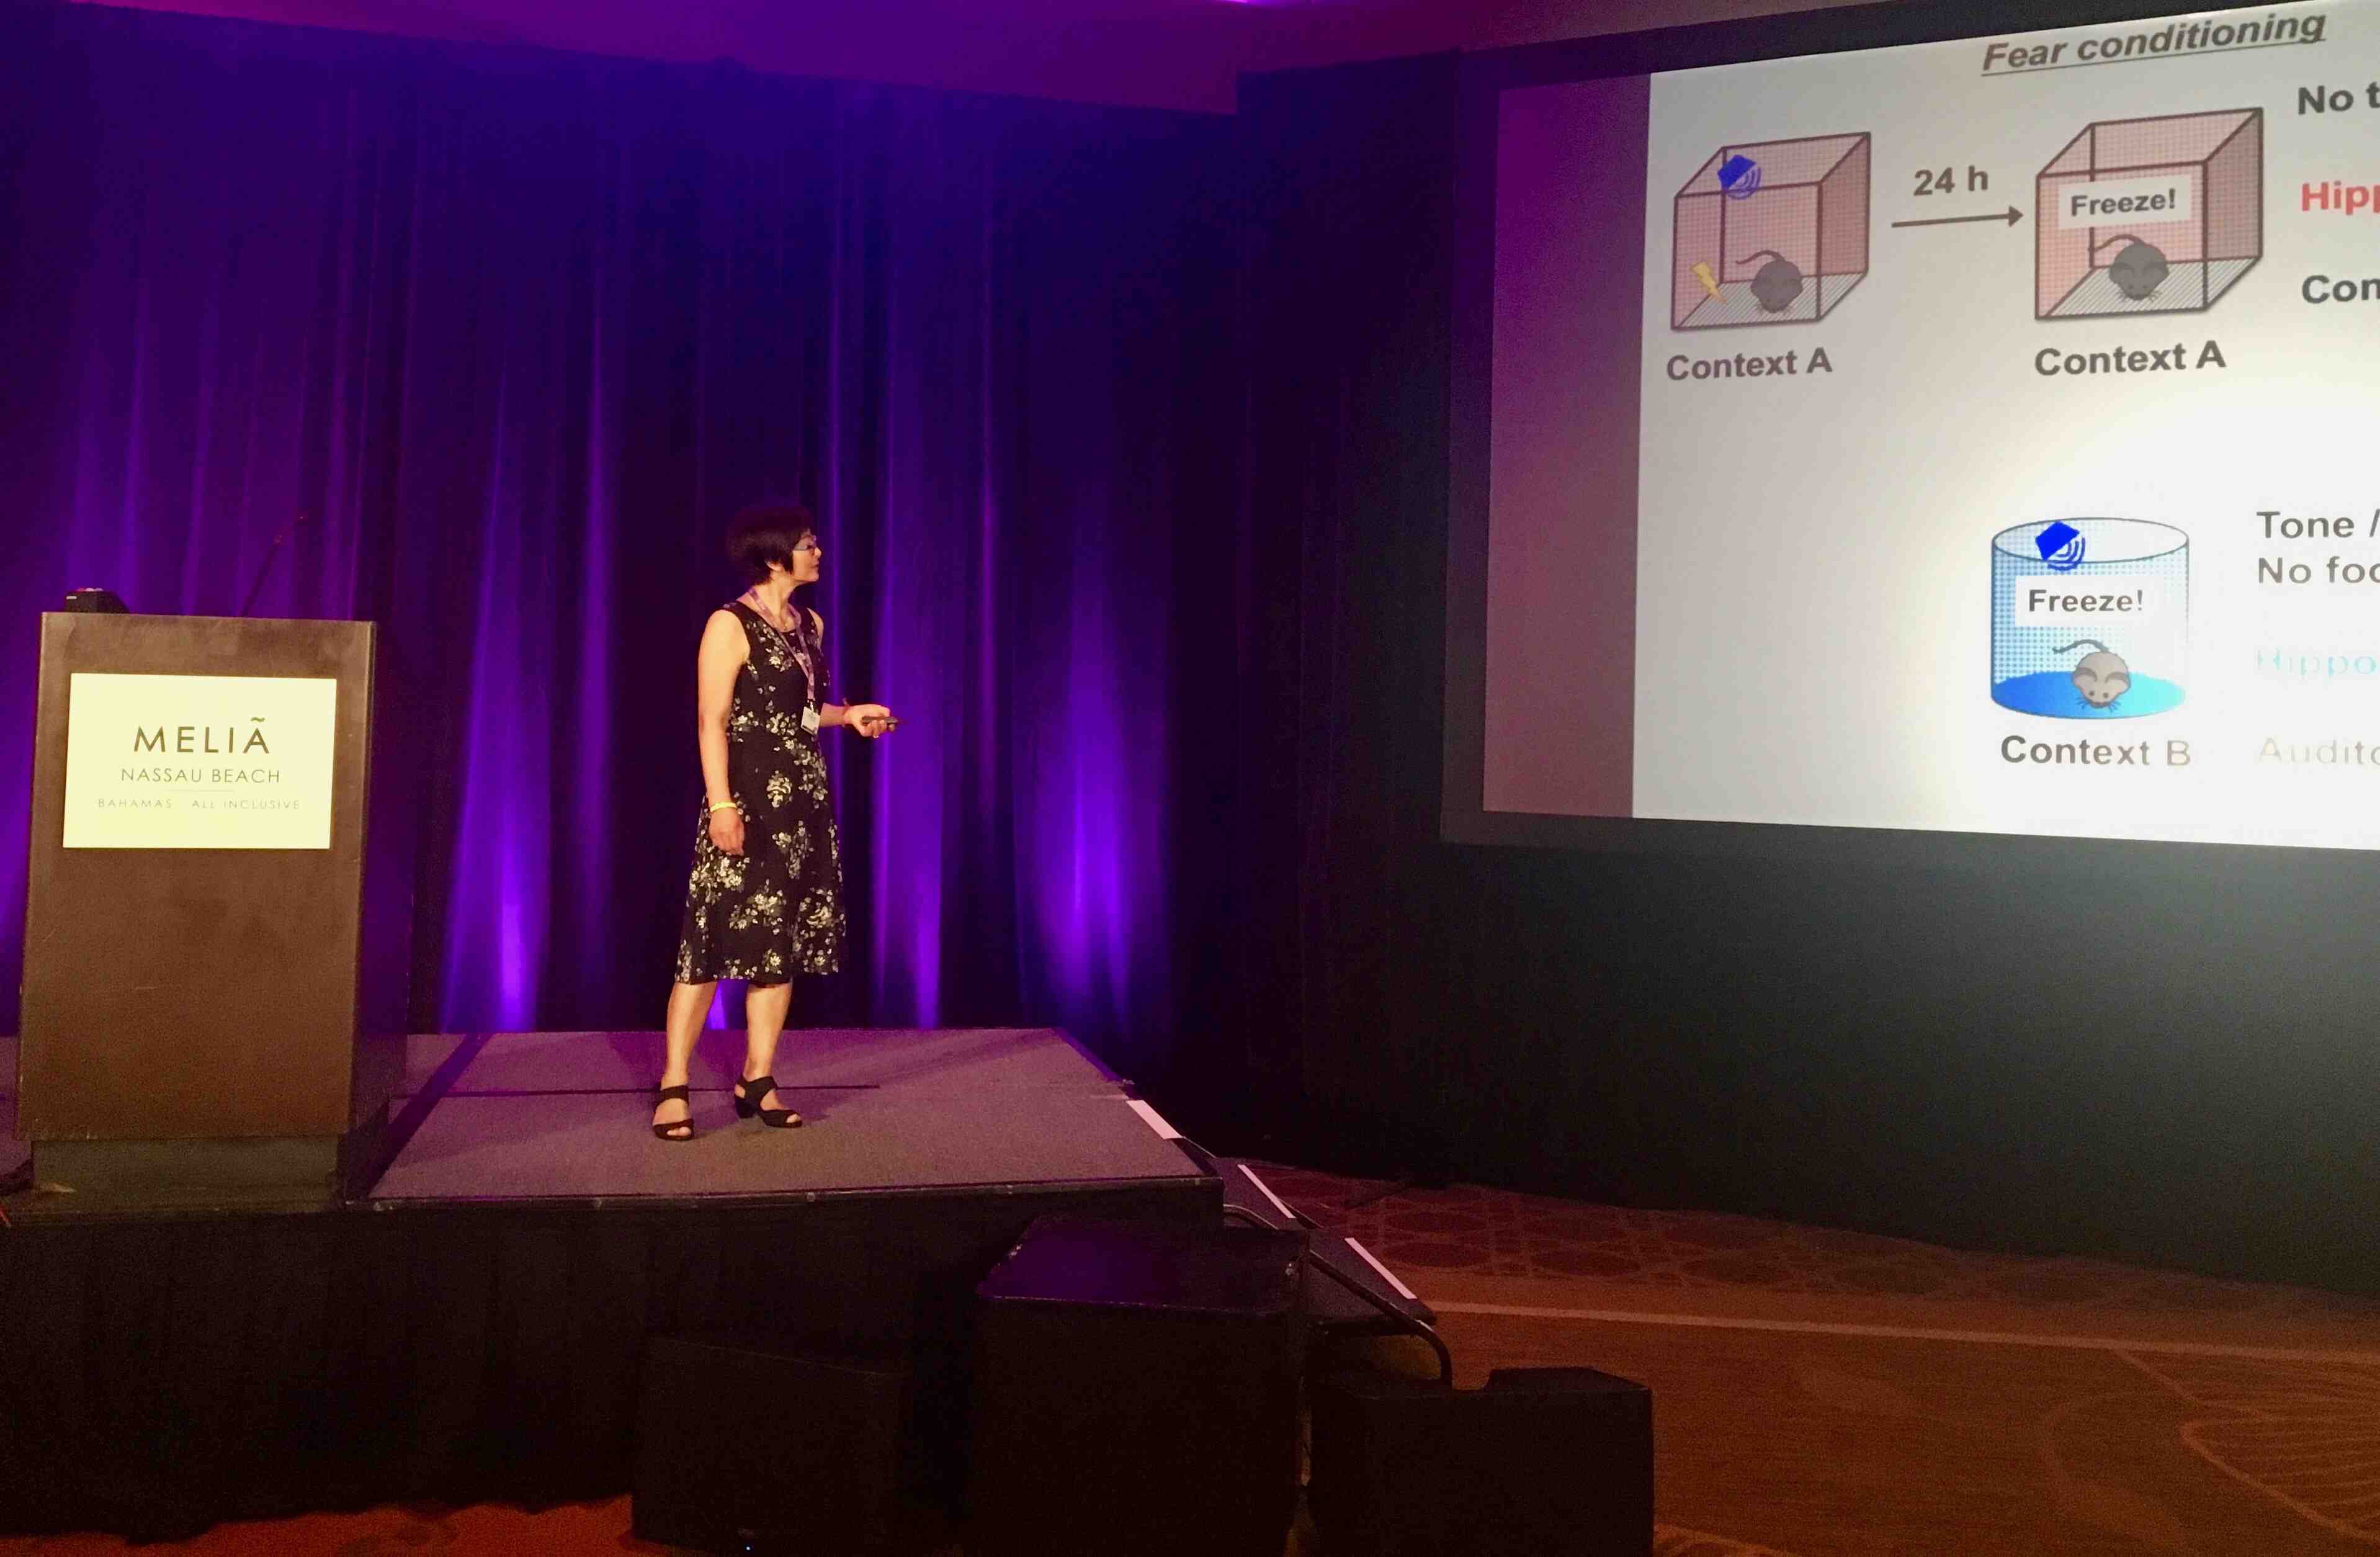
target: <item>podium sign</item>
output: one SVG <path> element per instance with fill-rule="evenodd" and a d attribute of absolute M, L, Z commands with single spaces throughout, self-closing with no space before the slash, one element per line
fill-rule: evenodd
<path fill-rule="evenodd" d="M 144 1176 L 196 1190 L 246 1174 L 330 1189 L 338 1149 L 356 1128 L 382 1121 L 395 1076 L 358 1043 L 363 870 L 376 627 L 370 623 L 69 614 L 43 615 L 29 870 L 18 1118 L 43 1179 L 117 1184 Z"/>
<path fill-rule="evenodd" d="M 330 845 L 338 682 L 333 677 L 152 675 L 70 672 L 62 842 L 65 848 L 218 848 L 328 849 Z"/>

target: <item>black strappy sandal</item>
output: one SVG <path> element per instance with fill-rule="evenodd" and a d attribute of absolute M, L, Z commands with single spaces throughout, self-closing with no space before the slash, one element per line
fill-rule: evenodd
<path fill-rule="evenodd" d="M 667 1123 L 653 1123 L 650 1127 L 656 1138 L 674 1143 L 683 1143 L 695 1138 L 691 1119 L 690 1088 L 686 1084 L 658 1089 L 654 1101 L 656 1106 L 670 1100 L 687 1102 L 689 1118 Z"/>
<path fill-rule="evenodd" d="M 759 1101 L 766 1098 L 778 1085 L 772 1077 L 765 1077 L 738 1081 L 734 1097 L 735 1111 L 739 1118 L 750 1118 L 757 1113 L 764 1125 L 772 1128 L 795 1128 L 803 1124 L 802 1116 L 790 1109 L 767 1109 L 759 1106 Z"/>

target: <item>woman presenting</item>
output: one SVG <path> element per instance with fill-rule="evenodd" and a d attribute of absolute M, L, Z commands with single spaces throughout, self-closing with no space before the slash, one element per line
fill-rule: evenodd
<path fill-rule="evenodd" d="M 793 976 L 832 974 L 840 965 L 844 935 L 837 843 L 818 731 L 841 724 L 874 739 L 898 724 L 882 704 L 829 704 L 820 617 L 792 603 L 793 591 L 819 578 L 821 554 L 813 517 L 797 504 L 747 507 L 731 522 L 726 550 L 753 587 L 709 618 L 698 654 L 698 746 L 706 794 L 667 1015 L 665 1063 L 650 1127 L 664 1141 L 692 1140 L 687 1064 L 720 978 L 747 980 L 747 1048 L 735 1098 L 736 1115 L 783 1129 L 802 1123 L 775 1093 L 773 1053 L 789 1012 Z"/>

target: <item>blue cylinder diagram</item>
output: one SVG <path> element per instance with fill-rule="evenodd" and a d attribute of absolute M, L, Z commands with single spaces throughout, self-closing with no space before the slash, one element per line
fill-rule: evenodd
<path fill-rule="evenodd" d="M 2113 719 L 2157 714 L 2180 706 L 2184 698 L 2188 626 L 2188 536 L 2175 527 L 2150 520 L 2111 517 L 2076 517 L 2038 521 L 2001 530 L 1992 541 L 1991 694 L 1996 703 L 2017 712 L 2057 718 Z"/>

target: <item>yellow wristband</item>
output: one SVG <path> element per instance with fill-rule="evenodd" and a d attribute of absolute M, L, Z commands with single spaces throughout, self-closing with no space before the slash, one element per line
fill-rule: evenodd
<path fill-rule="evenodd" d="M 715 813 L 723 809 L 737 809 L 737 802 L 730 801 L 710 804 L 708 808 L 708 813 Z"/>

